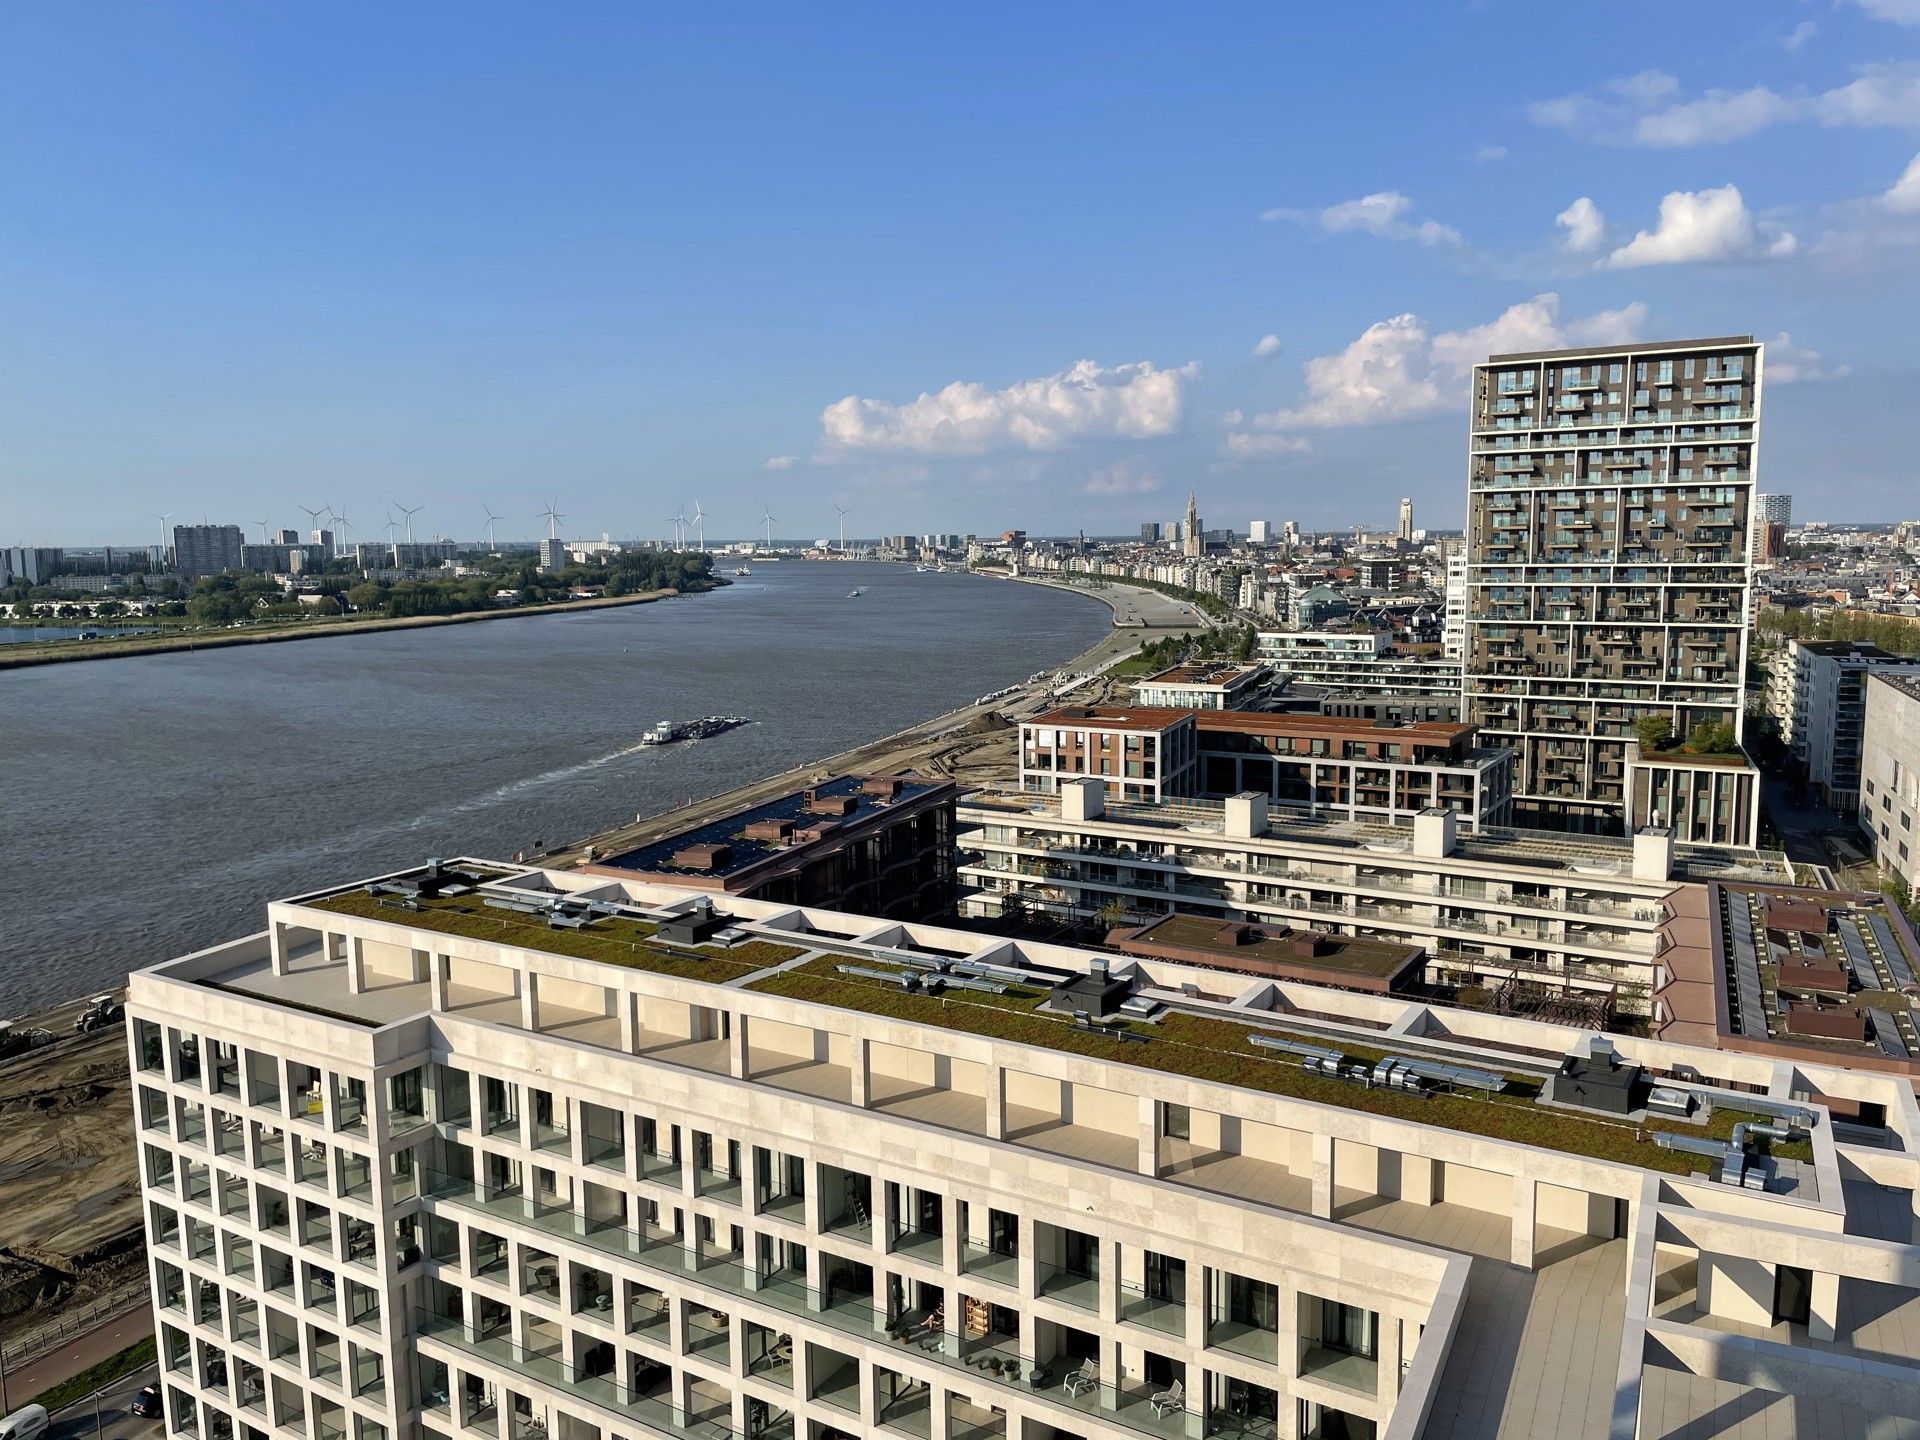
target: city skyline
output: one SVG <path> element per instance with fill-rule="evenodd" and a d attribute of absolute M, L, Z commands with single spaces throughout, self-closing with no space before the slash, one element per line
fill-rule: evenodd
<path fill-rule="evenodd" d="M 1879 6 L 1766 17 L 1735 47 L 1710 15 L 1662 17 L 1676 74 L 1657 69 L 1632 26 L 1551 55 L 1488 12 L 1409 11 L 1396 26 L 1353 16 L 1163 23 L 1120 11 L 1093 40 L 1065 20 L 1026 18 L 1014 48 L 950 21 L 763 20 L 736 30 L 584 9 L 565 26 L 494 14 L 455 36 L 340 17 L 159 18 L 128 8 L 100 35 L 53 12 L 23 20 L 7 58 L 9 252 L 24 283 L 12 309 L 9 538 L 61 539 L 108 515 L 174 510 L 251 525 L 260 493 L 332 497 L 357 517 L 398 492 L 457 537 L 482 528 L 446 517 L 562 492 L 577 534 L 653 535 L 671 509 L 698 494 L 713 536 L 751 536 L 768 506 L 809 539 L 845 504 L 865 531 L 1126 531 L 1199 489 L 1213 514 L 1388 528 L 1401 495 L 1438 529 L 1465 523 L 1459 445 L 1469 366 L 1496 351 L 1752 331 L 1773 355 L 1767 488 L 1795 492 L 1806 515 L 1895 521 L 1912 486 L 1900 423 L 1916 297 L 1898 282 L 1916 239 L 1914 32 Z M 1306 147 L 1271 144 L 1336 108 L 1353 112 Z"/>

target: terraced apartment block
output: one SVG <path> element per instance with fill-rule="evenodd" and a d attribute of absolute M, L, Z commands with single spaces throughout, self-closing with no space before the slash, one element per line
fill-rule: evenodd
<path fill-rule="evenodd" d="M 1208 1436 L 1594 1436 L 1763 1407 L 1794 1434 L 1910 1433 L 1920 1417 L 1914 1230 L 1920 1119 L 1905 1079 L 1499 1018 L 1378 995 L 610 877 L 459 860 L 271 903 L 262 932 L 134 973 L 127 1010 L 168 1431 L 210 1440 L 841 1440 L 1172 1440 Z"/>
<path fill-rule="evenodd" d="M 1627 801 L 1627 741 L 1641 716 L 1665 716 L 1680 737 L 1710 722 L 1742 727 L 1755 485 L 1761 418 L 1762 347 L 1750 336 L 1497 355 L 1475 367 L 1471 408 L 1464 696 L 1467 718 L 1490 742 L 1517 749 L 1516 799 L 1532 823 L 1593 830 L 1619 830 Z"/>

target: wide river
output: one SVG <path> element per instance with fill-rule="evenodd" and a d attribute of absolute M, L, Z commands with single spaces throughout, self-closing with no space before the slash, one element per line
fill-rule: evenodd
<path fill-rule="evenodd" d="M 640 606 L 329 639 L 57 665 L 0 673 L 0 855 L 0 1018 L 122 981 L 128 969 L 262 928 L 269 899 L 443 855 L 506 856 L 540 842 L 557 844 L 898 731 L 1081 653 L 1110 629 L 1105 604 L 1058 590 L 872 563 L 769 563 L 720 591 Z M 708 740 L 644 750 L 636 742 L 656 720 L 748 715 L 757 723 Z"/>

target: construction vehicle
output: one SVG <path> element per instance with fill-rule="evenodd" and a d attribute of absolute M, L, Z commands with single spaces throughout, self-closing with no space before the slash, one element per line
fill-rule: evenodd
<path fill-rule="evenodd" d="M 6 1059 L 52 1043 L 57 1037 L 50 1030 L 34 1027 L 17 1027 L 13 1020 L 0 1021 L 0 1059 Z"/>
<path fill-rule="evenodd" d="M 111 995 L 94 996 L 74 1022 L 73 1029 L 76 1034 L 85 1034 L 120 1023 L 124 1016 L 124 1006 Z"/>

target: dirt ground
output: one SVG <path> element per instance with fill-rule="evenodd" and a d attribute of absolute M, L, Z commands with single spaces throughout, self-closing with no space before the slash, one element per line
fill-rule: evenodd
<path fill-rule="evenodd" d="M 76 1037 L 70 1027 L 82 1004 L 71 1002 L 18 1019 L 18 1028 L 45 1027 L 60 1037 L 52 1045 L 0 1061 L 0 1228 L 0 1321 L 38 1310 L 50 1315 L 67 1302 L 90 1299 L 142 1279 L 141 1224 L 125 1030 L 119 1026 Z"/>

